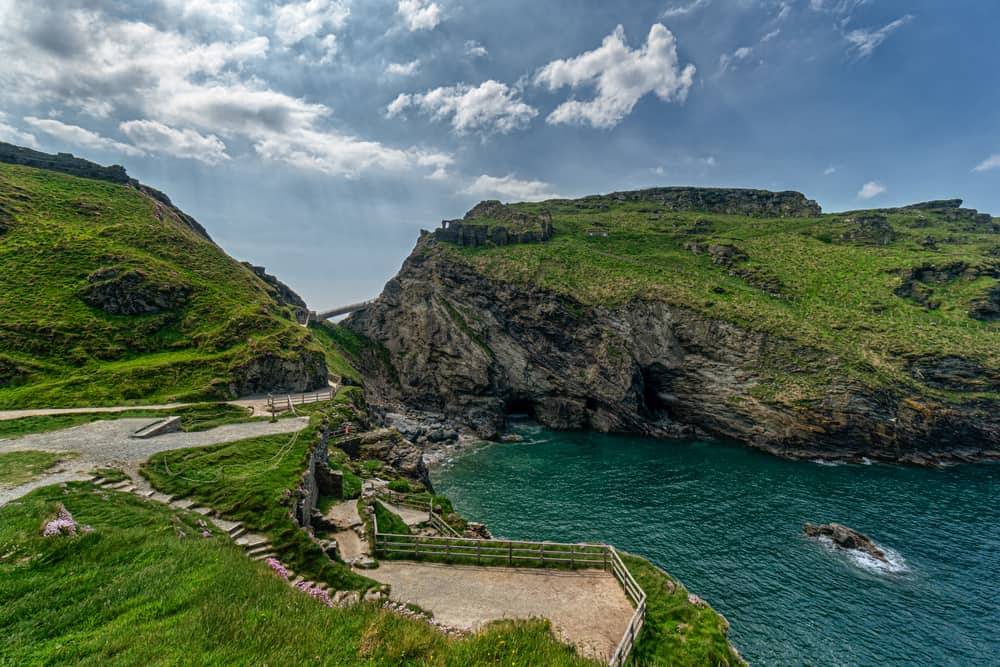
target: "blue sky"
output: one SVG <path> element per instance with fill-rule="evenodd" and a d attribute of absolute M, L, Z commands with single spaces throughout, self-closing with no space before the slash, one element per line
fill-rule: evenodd
<path fill-rule="evenodd" d="M 483 197 L 509 201 L 589 194 L 657 185 L 701 185 L 800 190 L 830 210 L 889 206 L 942 197 L 963 197 L 968 205 L 1000 215 L 1000 66 L 995 40 L 1000 3 L 977 0 L 693 0 L 637 1 L 299 0 L 267 2 L 228 0 L 38 0 L 0 0 L 0 140 L 126 165 L 132 175 L 168 193 L 232 255 L 265 265 L 300 292 L 316 309 L 375 295 L 409 252 L 419 230 L 458 216 Z"/>

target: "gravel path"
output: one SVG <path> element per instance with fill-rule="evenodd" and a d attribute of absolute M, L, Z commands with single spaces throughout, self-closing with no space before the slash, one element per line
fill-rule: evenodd
<path fill-rule="evenodd" d="M 363 524 L 357 509 L 357 499 L 349 499 L 330 507 L 325 515 L 326 519 L 337 525 L 341 529 L 332 535 L 338 544 L 338 551 L 342 560 L 349 563 L 359 558 L 370 556 L 367 542 L 362 541 L 358 533 Z"/>
<path fill-rule="evenodd" d="M 10 489 L 0 489 L 0 504 L 4 504 L 41 486 L 66 481 L 87 479 L 95 468 L 108 467 L 121 468 L 136 479 L 139 466 L 155 453 L 167 450 L 204 446 L 261 436 L 296 432 L 308 425 L 308 418 L 289 418 L 273 422 L 256 422 L 226 425 L 200 432 L 175 432 L 147 439 L 134 439 L 129 436 L 137 430 L 158 420 L 145 418 L 99 421 L 67 429 L 45 433 L 25 435 L 15 439 L 0 440 L 0 452 L 35 450 L 54 452 L 76 452 L 78 457 L 57 464 L 38 480 Z"/>
<path fill-rule="evenodd" d="M 435 618 L 449 625 L 477 629 L 488 621 L 503 619 L 549 618 L 556 636 L 562 641 L 573 644 L 585 656 L 606 661 L 612 655 L 627 627 L 634 610 L 618 583 L 611 574 L 599 570 L 561 571 L 522 568 L 476 567 L 382 560 L 378 569 L 364 571 L 365 576 L 390 585 L 393 599 L 412 602 L 434 613 Z"/>

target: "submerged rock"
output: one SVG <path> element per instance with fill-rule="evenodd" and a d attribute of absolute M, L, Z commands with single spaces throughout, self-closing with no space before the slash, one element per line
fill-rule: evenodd
<path fill-rule="evenodd" d="M 878 548 L 872 540 L 863 534 L 839 523 L 834 523 L 818 525 L 809 523 L 804 523 L 803 528 L 804 534 L 809 537 L 828 537 L 837 545 L 843 548 L 861 551 L 882 562 L 887 562 L 885 554 L 882 550 Z"/>

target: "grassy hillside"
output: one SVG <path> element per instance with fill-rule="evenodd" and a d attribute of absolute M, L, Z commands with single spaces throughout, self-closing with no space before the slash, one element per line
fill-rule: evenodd
<path fill-rule="evenodd" d="M 761 384 L 758 390 L 786 402 L 820 397 L 833 374 L 850 376 L 874 387 L 902 383 L 942 397 L 997 395 L 1000 375 L 1000 229 L 996 220 L 961 207 L 957 200 L 905 208 L 803 217 L 767 218 L 669 210 L 654 202 L 606 196 L 511 206 L 520 211 L 551 214 L 555 233 L 547 243 L 470 247 L 445 245 L 443 251 L 492 278 L 541 286 L 572 297 L 586 306 L 613 307 L 637 298 L 659 300 L 793 341 L 786 354 L 795 356 L 797 344 L 838 354 L 841 368 L 818 367 L 808 374 L 784 372 L 782 358 L 771 359 L 770 382 Z M 925 382 L 913 364 L 956 356 L 972 362 L 979 380 L 961 371 L 947 381 Z"/>
<path fill-rule="evenodd" d="M 544 621 L 499 624 L 467 640 L 448 639 L 424 622 L 394 614 L 371 603 L 345 609 L 330 608 L 281 582 L 264 564 L 250 560 L 225 536 L 202 537 L 198 514 L 181 512 L 124 493 L 101 491 L 89 484 L 71 483 L 68 488 L 46 487 L 0 509 L 0 661 L 5 664 L 144 665 L 351 665 L 418 666 L 543 665 L 557 667 L 596 665 L 555 640 Z M 93 531 L 71 536 L 41 537 L 41 526 L 53 516 L 62 503 L 81 527 L 88 524 Z"/>
<path fill-rule="evenodd" d="M 324 350 L 308 330 L 298 325 L 291 309 L 282 303 L 274 289 L 181 219 L 179 212 L 129 183 L 122 184 L 14 165 L 0 165 L 0 407 L 77 406 L 229 397 L 232 393 L 261 389 L 270 382 L 276 388 L 295 389 L 294 381 L 325 385 Z"/>

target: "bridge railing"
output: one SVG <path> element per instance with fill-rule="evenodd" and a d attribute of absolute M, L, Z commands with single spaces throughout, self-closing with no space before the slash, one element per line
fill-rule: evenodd
<path fill-rule="evenodd" d="M 623 635 L 608 663 L 609 667 L 624 667 L 645 624 L 647 596 L 613 546 L 600 543 L 567 543 L 395 534 L 379 532 L 377 517 L 372 514 L 375 555 L 391 559 L 418 560 L 466 565 L 551 568 L 560 569 L 601 569 L 612 574 L 623 590 L 635 610 Z"/>

